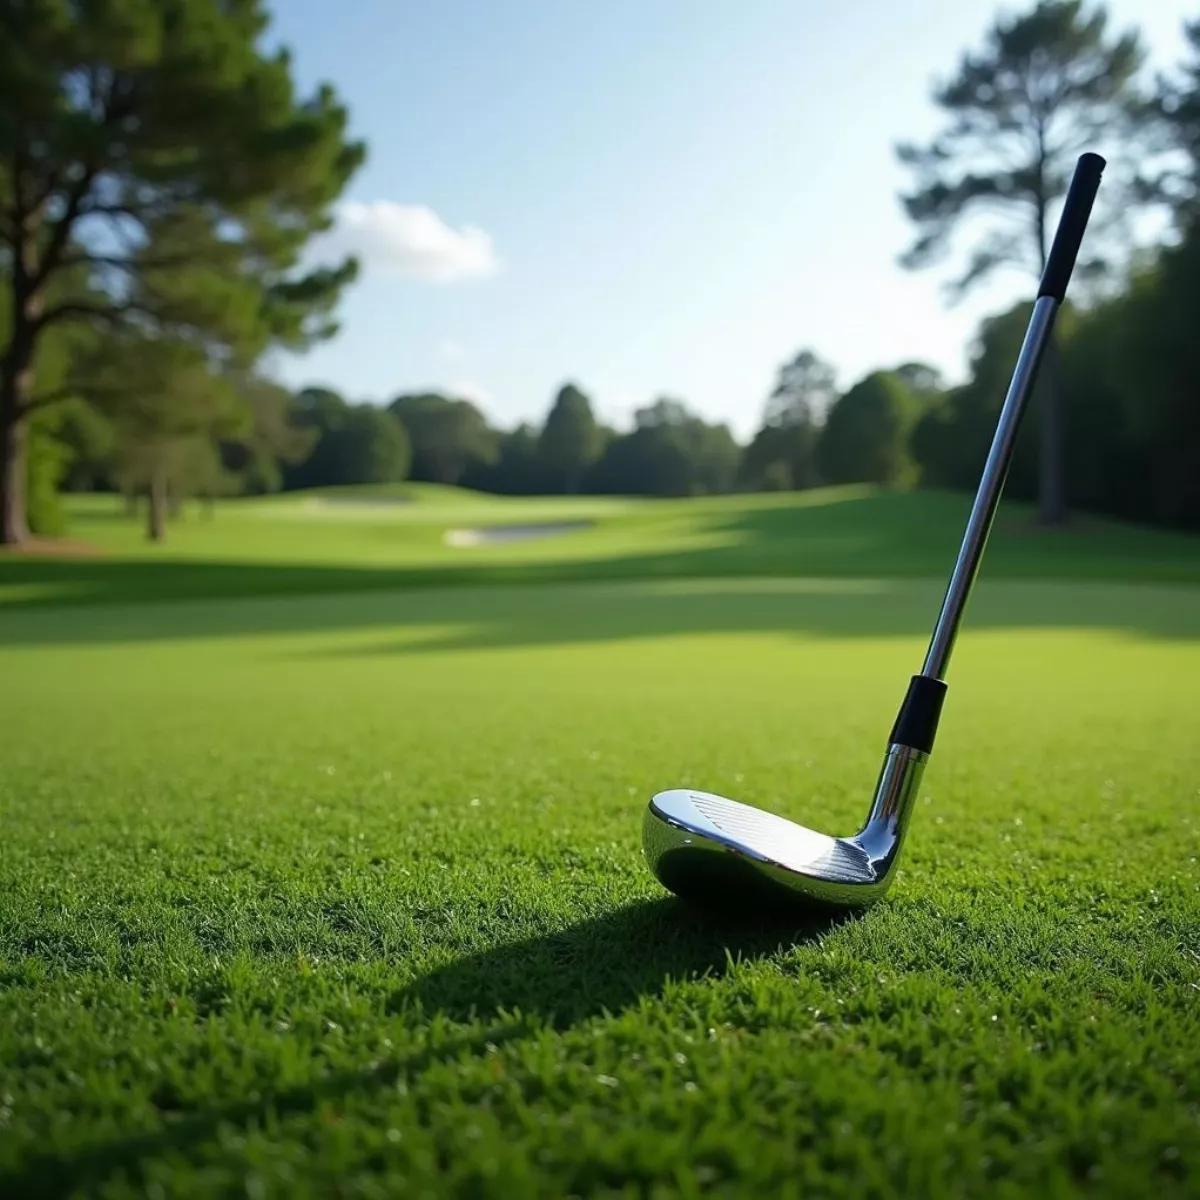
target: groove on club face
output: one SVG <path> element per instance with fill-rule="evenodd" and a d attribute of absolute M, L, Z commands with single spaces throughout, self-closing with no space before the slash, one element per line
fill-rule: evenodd
<path fill-rule="evenodd" d="M 683 898 L 711 908 L 739 898 L 762 902 L 862 908 L 880 899 L 889 888 L 928 755 L 906 746 L 892 745 L 885 757 L 867 824 L 853 837 L 830 837 L 760 809 L 707 792 L 679 788 L 654 795 L 644 815 L 642 847 L 651 870 L 665 887 Z"/>

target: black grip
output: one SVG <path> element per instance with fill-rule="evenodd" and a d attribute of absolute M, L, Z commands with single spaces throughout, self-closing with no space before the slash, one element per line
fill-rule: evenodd
<path fill-rule="evenodd" d="M 928 754 L 932 750 L 947 687 L 944 681 L 928 676 L 916 675 L 911 678 L 909 687 L 891 732 L 889 743 L 907 746 Z"/>
<path fill-rule="evenodd" d="M 1068 190 L 1064 206 L 1041 280 L 1038 297 L 1051 296 L 1059 303 L 1063 302 L 1106 163 L 1105 158 L 1091 152 L 1080 155 Z"/>

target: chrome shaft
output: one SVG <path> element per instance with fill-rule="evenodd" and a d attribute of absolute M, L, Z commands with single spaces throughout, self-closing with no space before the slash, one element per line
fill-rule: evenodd
<path fill-rule="evenodd" d="M 1043 295 L 1036 301 L 983 471 L 954 569 L 922 668 L 922 675 L 940 680 L 944 678 L 967 601 L 978 571 L 1010 464 L 1021 419 L 1036 381 L 1040 361 L 1050 340 L 1059 305 L 1054 296 Z"/>

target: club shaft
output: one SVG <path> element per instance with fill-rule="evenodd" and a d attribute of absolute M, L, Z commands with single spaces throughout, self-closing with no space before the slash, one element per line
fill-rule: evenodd
<path fill-rule="evenodd" d="M 922 668 L 922 675 L 940 680 L 944 679 L 963 614 L 982 559 L 1009 467 L 1022 417 L 1035 384 L 1041 359 L 1051 338 L 1059 304 L 1053 295 L 1041 295 L 1035 304 L 997 425 L 957 558 Z"/>

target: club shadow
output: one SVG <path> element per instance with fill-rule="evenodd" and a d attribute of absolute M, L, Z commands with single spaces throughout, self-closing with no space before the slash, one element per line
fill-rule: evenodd
<path fill-rule="evenodd" d="M 728 898 L 720 911 L 701 910 L 674 897 L 637 903 L 561 928 L 454 960 L 394 994 L 389 1007 L 426 1019 L 436 1013 L 453 1022 L 492 1021 L 499 1014 L 510 1014 L 561 1030 L 601 1014 L 613 1014 L 644 999 L 658 996 L 673 983 L 704 978 L 718 978 L 737 965 L 813 942 L 855 917 L 843 910 L 807 907 L 781 912 Z"/>

